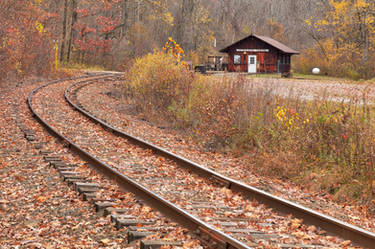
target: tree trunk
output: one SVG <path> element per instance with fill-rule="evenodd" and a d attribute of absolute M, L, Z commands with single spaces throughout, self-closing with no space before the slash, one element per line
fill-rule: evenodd
<path fill-rule="evenodd" d="M 121 13 L 122 23 L 123 25 L 121 29 L 121 39 L 126 36 L 127 26 L 128 28 L 127 23 L 129 14 L 128 11 L 129 11 L 128 0 L 123 0 L 122 7 L 122 15 Z"/>
<path fill-rule="evenodd" d="M 66 39 L 66 30 L 67 18 L 68 0 L 65 0 L 64 5 L 63 23 L 62 32 L 62 37 L 60 53 L 60 62 L 63 62 L 64 60 L 65 47 Z"/>
<path fill-rule="evenodd" d="M 184 0 L 182 1 L 181 10 L 181 15 L 179 19 L 177 30 L 177 42 L 181 44 L 182 44 L 183 48 L 187 50 L 191 50 L 194 46 L 194 40 L 193 42 L 194 34 L 194 21 L 193 19 L 195 8 L 198 3 L 196 0 Z"/>
<path fill-rule="evenodd" d="M 368 59 L 369 43 L 369 37 L 367 23 L 367 10 L 364 14 L 363 27 L 362 31 L 363 31 L 364 44 L 363 57 L 363 63 L 366 64 Z"/>
<path fill-rule="evenodd" d="M 73 27 L 77 20 L 77 14 L 76 10 L 77 6 L 77 0 L 72 0 L 72 13 L 71 20 L 70 31 L 70 35 L 68 43 L 67 59 L 68 63 L 70 61 L 72 46 L 72 42 L 74 38 L 74 31 Z"/>

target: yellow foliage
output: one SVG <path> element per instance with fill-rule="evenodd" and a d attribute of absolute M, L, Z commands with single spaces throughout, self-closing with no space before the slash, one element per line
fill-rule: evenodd
<path fill-rule="evenodd" d="M 276 106 L 278 107 L 274 110 L 276 119 L 282 123 L 287 129 L 295 127 L 294 128 L 298 127 L 296 122 L 301 119 L 300 118 L 298 114 L 292 109 L 288 109 L 283 106 Z M 306 120 L 303 122 L 306 123 Z"/>
<path fill-rule="evenodd" d="M 355 4 L 354 5 L 355 8 L 366 8 L 370 6 L 369 3 L 368 3 L 364 0 L 357 0 Z"/>
<path fill-rule="evenodd" d="M 174 57 L 169 56 L 166 54 L 155 50 L 153 54 L 148 54 L 141 58 L 136 59 L 135 63 L 127 75 L 126 80 L 126 85 L 131 88 L 136 89 L 143 93 L 153 88 L 158 87 L 158 89 L 167 89 L 177 81 L 178 81 L 181 75 L 182 74 L 186 73 L 186 67 L 176 63 Z"/>
<path fill-rule="evenodd" d="M 243 33 L 247 34 L 251 33 L 251 30 L 249 26 L 247 25 L 245 25 L 242 30 Z"/>
<path fill-rule="evenodd" d="M 312 24 L 312 20 L 311 19 L 307 19 L 306 21 L 305 19 L 305 23 L 309 26 L 313 25 Z"/>
<path fill-rule="evenodd" d="M 163 14 L 163 21 L 169 25 L 172 26 L 174 26 L 174 19 L 171 13 L 169 12 L 167 12 Z"/>
<path fill-rule="evenodd" d="M 181 62 L 184 55 L 184 51 L 179 44 L 178 44 L 174 41 L 172 37 L 169 37 L 162 50 L 171 57 L 175 57 L 176 58 L 178 63 L 180 63 Z"/>
<path fill-rule="evenodd" d="M 295 64 L 297 71 L 307 73 L 311 72 L 313 67 L 319 67 L 323 72 L 333 76 L 348 77 L 355 79 L 374 77 L 375 37 L 375 17 L 370 10 L 375 8 L 375 3 L 363 0 L 329 0 L 329 5 L 324 14 L 323 18 L 311 17 L 304 22 L 312 29 L 319 33 L 318 37 L 323 37 L 318 40 L 316 46 L 307 50 L 303 51 L 302 55 Z"/>
<path fill-rule="evenodd" d="M 39 34 L 41 34 L 45 32 L 44 27 L 40 22 L 36 22 L 35 25 L 36 29 L 38 30 Z"/>

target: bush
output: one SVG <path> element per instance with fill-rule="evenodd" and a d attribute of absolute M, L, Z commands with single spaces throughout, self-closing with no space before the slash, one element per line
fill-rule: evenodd
<path fill-rule="evenodd" d="M 219 78 L 190 73 L 183 64 L 177 63 L 175 58 L 160 52 L 155 52 L 137 60 L 127 76 L 125 87 L 126 93 L 138 110 L 145 118 L 157 123 L 169 124 L 173 128 L 181 128 L 189 136 L 205 144 L 206 149 L 228 151 L 244 154 L 249 153 L 257 156 L 259 171 L 265 173 L 306 182 L 306 176 L 314 175 L 313 180 L 318 182 L 320 186 L 340 198 L 347 193 L 354 198 L 371 199 L 375 185 L 375 128 L 372 121 L 374 112 L 366 103 L 367 99 L 365 91 L 362 98 L 353 99 L 348 104 L 331 102 L 328 98 L 305 101 L 291 93 L 287 96 L 277 98 L 273 88 L 265 88 L 260 81 L 251 81 L 241 76 L 234 78 Z M 362 183 L 351 188 L 353 180 Z M 273 79 L 262 79 L 268 81 Z"/>
<path fill-rule="evenodd" d="M 373 69 L 375 65 L 373 59 L 374 55 L 370 53 L 366 63 L 364 63 L 363 58 L 356 48 L 355 49 L 349 46 L 345 47 L 346 46 L 337 47 L 330 38 L 327 40 L 322 42 L 314 47 L 304 50 L 296 60 L 293 67 L 296 72 L 306 74 L 310 74 L 312 69 L 316 67 L 320 68 L 322 74 L 338 77 L 346 77 L 355 80 L 371 78 L 375 76 L 375 72 Z"/>
<path fill-rule="evenodd" d="M 176 62 L 175 58 L 158 51 L 136 60 L 134 64 L 129 71 L 125 80 L 125 85 L 126 93 L 132 97 L 137 104 L 137 108 L 150 118 L 157 120 L 160 114 L 166 115 L 170 114 L 168 108 L 172 105 L 172 101 L 180 98 L 180 96 L 187 96 L 192 79 L 192 74 L 190 73 L 185 65 Z"/>

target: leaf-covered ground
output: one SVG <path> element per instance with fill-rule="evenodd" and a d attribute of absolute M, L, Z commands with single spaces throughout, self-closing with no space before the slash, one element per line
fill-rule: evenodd
<path fill-rule="evenodd" d="M 245 229 L 258 233 L 258 238 L 249 231 L 237 237 L 251 242 L 255 242 L 262 248 L 276 248 L 286 244 L 302 244 L 319 248 L 323 246 L 334 248 L 343 243 L 351 244 L 337 237 L 327 236 L 326 232 L 318 228 L 305 226 L 301 220 L 293 219 L 289 216 L 281 216 L 270 209 L 253 201 L 242 198 L 240 194 L 231 191 L 205 178 L 192 174 L 186 170 L 178 167 L 175 163 L 155 155 L 149 150 L 145 150 L 117 136 L 101 127 L 71 108 L 65 100 L 63 95 L 66 88 L 70 86 L 71 82 L 64 82 L 58 85 L 51 85 L 36 94 L 32 104 L 38 114 L 56 129 L 65 135 L 72 141 L 82 147 L 87 151 L 114 168 L 195 216 L 203 220 L 209 224 L 226 233 L 228 228 Z M 182 238 L 180 236 L 169 234 L 171 239 Z M 99 82 L 110 82 L 110 80 L 102 80 Z"/>
<path fill-rule="evenodd" d="M 31 117 L 25 103 L 26 96 L 36 85 L 8 90 L 1 90 L 0 103 L 2 110 L 0 121 L 0 166 L 0 246 L 7 248 L 12 246 L 22 248 L 98 248 L 102 247 L 115 248 L 137 248 L 137 245 L 126 245 L 126 237 L 123 230 L 116 231 L 107 218 L 95 215 L 93 206 L 80 200 L 75 193 L 62 182 L 56 171 L 47 167 L 35 145 L 28 142 L 24 139 L 24 135 L 17 126 L 16 119 L 20 119 L 24 125 L 34 130 L 45 150 L 51 150 L 63 155 L 64 160 L 79 165 L 78 171 L 89 172 L 90 177 L 103 185 L 105 190 L 111 193 L 107 197 L 115 198 L 121 196 L 123 200 L 130 202 L 133 196 L 119 191 L 109 182 L 88 169 L 86 164 L 70 154 L 66 148 L 54 141 Z M 296 201 L 357 225 L 372 230 L 374 225 L 373 219 L 361 207 L 340 205 L 330 201 L 330 196 L 323 193 L 306 193 L 301 186 L 296 186 L 288 182 L 281 182 L 276 179 L 261 177 L 251 173 L 247 158 L 238 158 L 209 152 L 177 133 L 157 127 L 128 115 L 124 111 L 124 107 L 117 99 L 109 97 L 107 93 L 113 90 L 114 85 L 94 85 L 83 89 L 78 95 L 78 99 L 86 108 L 102 118 L 120 128 L 207 166 L 231 177 L 259 187 L 282 197 Z M 308 235 L 317 231 L 315 227 L 305 227 L 306 231 L 301 229 L 301 220 L 295 220 L 287 224 L 292 234 L 296 237 L 309 241 Z M 196 241 L 186 237 L 186 232 L 177 229 L 174 234 L 170 234 L 171 238 L 186 240 L 185 248 L 201 248 Z M 145 217 L 154 217 L 153 211 L 135 201 L 131 208 L 134 215 L 145 215 Z M 256 210 L 258 206 L 248 206 L 249 212 Z M 350 242 L 342 241 L 342 247 L 348 246 Z M 51 89 L 50 96 L 56 93 Z M 231 199 L 236 198 L 229 193 Z M 56 101 L 55 105 L 62 104 Z"/>
<path fill-rule="evenodd" d="M 40 126 L 32 120 L 28 113 L 25 102 L 27 94 L 36 86 L 13 89 L 10 93 L 4 90 L 1 94 L 0 105 L 2 109 L 0 121 L 0 131 L 1 135 L 0 146 L 1 150 L 0 160 L 0 245 L 4 248 L 69 248 L 73 245 L 77 248 L 88 248 L 105 246 L 106 243 L 121 244 L 126 238 L 122 233 L 115 230 L 106 219 L 96 216 L 92 205 L 80 200 L 75 192 L 68 188 L 58 175 L 48 167 L 38 149 L 24 138 L 24 135 L 16 124 L 16 119 L 20 119 L 30 128 L 34 129 L 41 139 L 42 130 Z M 46 142 L 45 150 L 49 149 L 66 154 L 64 148 L 60 145 L 55 143 L 51 137 L 45 137 L 44 142 Z M 70 162 L 83 163 L 72 157 Z M 17 115 L 14 105 L 19 106 Z"/>
<path fill-rule="evenodd" d="M 325 192 L 315 192 L 307 191 L 303 186 L 294 184 L 288 181 L 281 181 L 275 178 L 258 175 L 258 171 L 251 165 L 251 158 L 247 157 L 238 157 L 210 152 L 205 148 L 173 130 L 155 126 L 146 121 L 138 120 L 137 116 L 129 115 L 129 107 L 124 105 L 119 98 L 120 86 L 115 84 L 108 84 L 104 85 L 94 84 L 81 89 L 77 95 L 78 101 L 88 110 L 98 117 L 105 120 L 119 129 L 149 141 L 153 143 L 208 167 L 228 176 L 264 190 L 276 195 L 309 207 L 313 209 L 374 232 L 375 228 L 374 217 L 367 211 L 366 206 L 359 206 L 354 204 L 344 203 L 338 203 L 333 200 L 333 196 Z"/>
<path fill-rule="evenodd" d="M 78 165 L 77 170 L 87 175 L 102 186 L 99 197 L 119 200 L 117 205 L 130 209 L 128 214 L 140 218 L 156 219 L 158 224 L 175 228 L 167 235 L 176 240 L 186 241 L 187 248 L 201 248 L 199 241 L 192 239 L 187 239 L 187 231 L 164 218 L 150 208 L 134 198 L 133 194 L 121 191 L 112 183 L 90 169 L 85 163 L 75 156 L 69 153 L 68 149 L 59 143 L 45 132 L 43 128 L 32 118 L 26 105 L 26 96 L 38 85 L 31 85 L 20 88 L 2 89 L 0 95 L 0 105 L 2 110 L 0 120 L 0 248 L 139 248 L 139 243 L 127 244 L 127 238 L 125 229 L 116 230 L 109 217 L 105 217 L 96 214 L 94 206 L 87 202 L 82 201 L 76 192 L 66 185 L 59 176 L 57 171 L 49 167 L 40 153 L 40 149 L 52 151 L 60 155 L 66 163 Z M 29 143 L 18 125 L 24 126 L 34 131 L 37 137 L 36 143 Z"/>

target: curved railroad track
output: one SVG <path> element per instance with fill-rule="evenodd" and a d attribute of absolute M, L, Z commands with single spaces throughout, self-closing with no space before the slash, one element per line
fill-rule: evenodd
<path fill-rule="evenodd" d="M 155 211 L 143 202 L 139 197 L 135 198 L 133 193 L 119 189 L 117 185 L 105 178 L 97 174 L 95 170 L 91 170 L 86 164 L 77 165 L 76 160 L 69 162 L 70 153 L 61 153 L 61 149 L 56 148 L 59 152 L 56 154 L 53 149 L 49 151 L 41 150 L 46 162 L 55 169 L 68 185 L 72 185 L 77 192 L 84 198 L 82 199 L 93 203 L 98 214 L 107 216 L 111 214 L 111 221 L 116 223 L 116 228 L 119 229 L 126 227 L 126 233 L 123 235 L 129 243 L 121 246 L 133 248 L 157 248 L 161 245 L 179 245 L 186 244 L 192 248 L 207 248 L 196 239 L 197 236 L 175 223 L 168 218 Z M 38 92 L 39 90 L 54 84 L 60 83 L 71 84 L 76 81 L 87 81 L 87 78 L 98 80 L 111 80 L 108 76 L 100 75 L 102 76 L 91 76 L 55 81 L 34 90 L 33 92 Z M 37 140 L 34 133 L 24 130 L 26 139 L 33 137 L 32 142 Z M 61 139 L 61 137 L 56 136 L 62 143 L 65 147 L 64 152 L 67 147 L 75 148 L 74 146 Z M 147 240 L 142 240 L 139 246 L 135 241 L 143 238 L 147 238 Z M 105 224 L 107 219 L 99 219 L 99 222 Z M 119 183 L 120 187 L 124 186 Z"/>
<path fill-rule="evenodd" d="M 277 197 L 224 176 L 140 139 L 124 133 L 89 114 L 78 104 L 73 103 L 74 92 L 84 85 L 99 80 L 94 78 L 89 81 L 81 81 L 72 85 L 68 82 L 57 84 L 62 82 L 54 82 L 34 90 L 30 95 L 28 101 L 31 110 L 39 121 L 53 134 L 65 140 L 69 147 L 91 162 L 99 170 L 117 182 L 121 186 L 139 195 L 151 205 L 195 232 L 213 248 L 248 248 L 260 246 L 269 247 L 295 248 L 303 247 L 307 248 L 328 247 L 341 247 L 343 239 L 324 235 L 323 229 L 346 240 L 350 240 L 361 246 L 371 248 L 375 243 L 375 238 L 374 234 L 301 206 Z M 69 104 L 87 117 L 80 116 L 67 105 L 63 106 L 55 103 L 65 97 Z M 107 75 L 100 75 L 98 79 L 114 77 Z M 316 225 L 317 229 L 311 229 L 306 224 Z M 304 223 L 302 221 L 285 214 L 291 214 L 295 217 L 303 219 Z M 89 122 L 86 117 L 94 121 L 99 125 Z M 52 96 L 47 92 L 54 92 L 58 96 Z M 268 206 L 260 205 L 258 201 Z M 266 207 L 274 209 L 277 213 Z"/>

